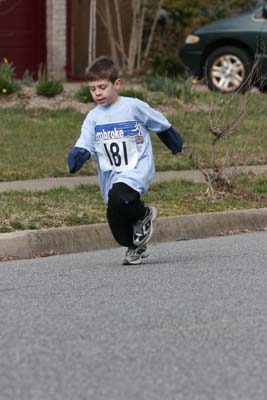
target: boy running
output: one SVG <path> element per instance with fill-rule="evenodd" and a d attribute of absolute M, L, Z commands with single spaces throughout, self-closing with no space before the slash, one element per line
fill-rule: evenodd
<path fill-rule="evenodd" d="M 86 76 L 91 94 L 96 104 L 95 108 L 88 113 L 82 125 L 81 134 L 75 145 L 70 151 L 67 158 L 70 173 L 75 173 L 82 167 L 85 162 L 93 156 L 96 156 L 99 180 L 102 195 L 107 207 L 107 219 L 114 238 L 120 245 L 128 248 L 123 263 L 125 265 L 141 263 L 143 258 L 148 257 L 147 244 L 153 232 L 153 223 L 158 215 L 155 207 L 145 205 L 140 196 L 147 191 L 155 172 L 152 148 L 149 132 L 154 131 L 166 146 L 175 154 L 181 152 L 183 143 L 179 134 L 162 114 L 152 108 L 146 103 L 138 99 L 119 96 L 118 92 L 121 84 L 117 67 L 112 59 L 104 56 L 96 59 L 86 70 Z"/>

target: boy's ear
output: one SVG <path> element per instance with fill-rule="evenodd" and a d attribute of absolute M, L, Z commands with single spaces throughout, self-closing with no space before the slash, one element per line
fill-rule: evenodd
<path fill-rule="evenodd" d="M 114 85 L 117 91 L 119 89 L 121 85 L 121 81 L 119 77 L 114 83 Z"/>

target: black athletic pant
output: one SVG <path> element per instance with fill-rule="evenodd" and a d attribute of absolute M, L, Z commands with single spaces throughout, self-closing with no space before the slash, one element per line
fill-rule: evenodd
<path fill-rule="evenodd" d="M 107 212 L 107 219 L 114 238 L 120 245 L 132 248 L 134 248 L 133 241 L 133 225 L 145 216 L 146 210 L 144 203 L 140 198 L 140 194 L 136 191 L 124 183 L 115 183 L 109 192 Z"/>

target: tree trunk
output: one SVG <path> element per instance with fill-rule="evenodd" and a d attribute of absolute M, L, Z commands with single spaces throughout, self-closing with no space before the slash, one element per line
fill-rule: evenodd
<path fill-rule="evenodd" d="M 95 59 L 96 55 L 96 0 L 91 0 L 90 4 L 89 15 L 89 31 L 88 50 L 88 64 L 91 64 L 94 59 Z"/>
<path fill-rule="evenodd" d="M 119 47 L 117 47 L 120 52 L 122 56 L 122 64 L 125 65 L 126 61 L 125 48 L 122 30 L 121 19 L 121 15 L 118 0 L 114 0 L 115 13 L 116 17 L 116 21 L 118 36 L 118 43 Z"/>
<path fill-rule="evenodd" d="M 129 48 L 128 65 L 128 69 L 130 74 L 132 74 L 135 66 L 136 61 L 137 49 L 138 44 L 137 43 L 137 37 L 138 33 L 137 29 L 138 19 L 140 12 L 141 0 L 132 0 L 132 4 L 133 16 L 131 33 L 130 38 Z"/>
<path fill-rule="evenodd" d="M 153 39 L 156 27 L 160 12 L 160 10 L 163 4 L 164 0 L 159 0 L 158 6 L 157 9 L 152 26 L 150 32 L 146 48 L 144 53 L 143 62 L 144 64 L 148 57 L 151 46 Z"/>
<path fill-rule="evenodd" d="M 105 13 L 107 24 L 108 35 L 111 49 L 111 55 L 113 60 L 117 63 L 118 63 L 118 58 L 115 43 L 115 38 L 112 21 L 111 15 L 110 4 L 110 0 L 105 0 Z"/>
<path fill-rule="evenodd" d="M 145 15 L 147 7 L 147 1 L 144 1 L 144 2 L 141 13 L 138 29 L 138 39 L 137 58 L 137 68 L 140 69 L 141 65 L 142 53 L 143 35 L 144 25 Z"/>

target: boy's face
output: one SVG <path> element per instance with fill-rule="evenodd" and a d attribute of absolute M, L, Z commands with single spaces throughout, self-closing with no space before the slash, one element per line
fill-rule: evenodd
<path fill-rule="evenodd" d="M 104 79 L 96 81 L 90 81 L 89 84 L 89 88 L 92 96 L 95 102 L 99 105 L 106 106 L 115 103 L 118 99 L 119 98 L 118 91 L 120 87 L 121 83 L 119 78 L 113 83 L 108 80 Z"/>

